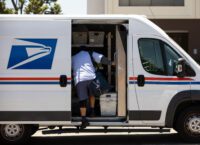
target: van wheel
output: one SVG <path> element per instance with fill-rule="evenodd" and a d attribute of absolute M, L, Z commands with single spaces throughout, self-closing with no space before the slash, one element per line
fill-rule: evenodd
<path fill-rule="evenodd" d="M 182 112 L 179 116 L 176 123 L 176 128 L 181 138 L 187 141 L 194 142 L 200 142 L 200 107 L 190 107 Z"/>
<path fill-rule="evenodd" d="M 7 124 L 5 125 L 1 125 L 0 128 L 0 137 L 2 141 L 2 142 L 10 144 L 22 143 L 27 142 L 31 135 L 31 126 L 27 125 L 15 124 Z"/>

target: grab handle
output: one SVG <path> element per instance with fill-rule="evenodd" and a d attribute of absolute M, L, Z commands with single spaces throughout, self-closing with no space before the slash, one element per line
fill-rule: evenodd
<path fill-rule="evenodd" d="M 139 87 L 143 87 L 145 84 L 145 79 L 144 75 L 138 75 L 137 79 L 137 83 Z"/>
<path fill-rule="evenodd" d="M 67 76 L 65 75 L 60 75 L 60 81 L 59 82 L 61 87 L 66 87 L 67 85 Z"/>

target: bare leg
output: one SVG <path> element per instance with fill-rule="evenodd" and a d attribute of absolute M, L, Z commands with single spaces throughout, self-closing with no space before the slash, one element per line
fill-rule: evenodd
<path fill-rule="evenodd" d="M 90 106 L 93 110 L 95 106 L 95 97 L 94 96 L 90 96 Z"/>
<path fill-rule="evenodd" d="M 86 108 L 85 107 L 81 107 L 80 110 L 81 117 L 85 117 L 86 115 Z"/>

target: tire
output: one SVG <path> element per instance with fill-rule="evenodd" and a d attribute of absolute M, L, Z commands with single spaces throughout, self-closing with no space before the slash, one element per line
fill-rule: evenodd
<path fill-rule="evenodd" d="M 179 135 L 183 140 L 191 142 L 200 142 L 200 107 L 191 107 L 186 109 L 178 116 L 176 124 L 176 129 Z"/>
<path fill-rule="evenodd" d="M 3 143 L 8 144 L 20 144 L 27 143 L 27 141 L 29 141 L 31 135 L 32 127 L 30 125 L 14 124 L 4 124 L 6 125 L 1 125 L 0 128 L 0 138 Z"/>

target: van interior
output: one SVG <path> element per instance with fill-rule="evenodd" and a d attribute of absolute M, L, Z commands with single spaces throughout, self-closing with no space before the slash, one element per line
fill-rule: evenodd
<path fill-rule="evenodd" d="M 126 92 L 127 86 L 127 70 L 126 72 L 127 66 L 127 37 L 128 33 L 127 28 L 128 25 L 126 21 L 107 22 L 101 21 L 97 21 L 91 22 L 91 20 L 88 21 L 84 20 L 75 20 L 72 25 L 72 56 L 81 50 L 81 46 L 85 46 L 88 51 L 94 51 L 102 54 L 114 63 L 114 65 L 102 65 L 100 64 L 96 65 L 97 69 L 102 73 L 106 80 L 112 88 L 109 92 L 98 97 L 96 97 L 95 106 L 95 117 L 87 117 L 90 122 L 94 121 L 98 122 L 99 121 L 111 121 L 109 122 L 118 121 L 122 121 L 126 120 L 127 112 L 127 96 Z M 80 114 L 79 99 L 76 93 L 76 91 L 73 81 L 72 84 L 72 121 L 76 122 L 81 120 Z M 89 107 L 89 103 L 88 101 L 87 113 L 89 113 L 90 108 Z"/>

